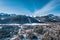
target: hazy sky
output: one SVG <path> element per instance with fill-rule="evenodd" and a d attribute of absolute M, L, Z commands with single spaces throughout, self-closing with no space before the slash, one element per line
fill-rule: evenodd
<path fill-rule="evenodd" d="M 0 0 L 0 14 L 1 12 L 6 13 L 12 14 L 16 13 L 14 14 L 27 15 L 36 15 L 41 16 L 42 15 L 51 14 L 60 15 L 60 0 Z"/>

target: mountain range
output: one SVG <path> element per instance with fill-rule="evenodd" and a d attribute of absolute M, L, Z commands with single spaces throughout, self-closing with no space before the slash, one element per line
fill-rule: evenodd
<path fill-rule="evenodd" d="M 9 14 L 0 13 L 0 24 L 3 24 L 1 23 L 5 24 L 8 23 L 6 24 L 13 23 L 23 24 L 26 23 L 39 23 L 39 21 L 34 18 L 29 16 L 21 15 Z"/>
<path fill-rule="evenodd" d="M 36 17 L 38 16 L 34 17 L 32 17 L 24 15 L 22 15 L 10 14 L 0 13 L 0 24 L 4 24 L 15 23 L 21 24 L 28 23 L 35 23 L 48 22 L 60 22 L 60 16 L 56 16 L 52 14 L 51 14 L 44 16 L 38 17 L 40 16 Z M 38 19 L 38 20 L 37 21 L 37 19 Z M 39 22 L 39 20 L 40 20 L 40 21 Z"/>
<path fill-rule="evenodd" d="M 42 22 L 60 22 L 60 16 L 56 16 L 52 14 L 49 14 L 49 15 L 38 17 L 34 17 L 40 20 Z"/>

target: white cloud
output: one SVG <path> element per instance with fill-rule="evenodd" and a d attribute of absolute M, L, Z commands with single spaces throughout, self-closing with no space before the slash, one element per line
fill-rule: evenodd
<path fill-rule="evenodd" d="M 31 16 L 32 15 L 32 11 L 31 13 L 28 9 L 24 8 L 19 8 L 21 9 L 15 8 L 15 9 L 8 7 L 0 7 L 0 13 L 4 13 L 11 14 L 23 15 L 27 15 Z"/>
<path fill-rule="evenodd" d="M 59 2 L 60 2 L 60 1 L 56 0 L 51 0 L 48 4 L 41 9 L 34 12 L 34 15 L 40 15 L 40 16 L 48 14 L 48 12 L 52 11 L 53 9 L 59 5 L 60 4 L 56 4 Z"/>

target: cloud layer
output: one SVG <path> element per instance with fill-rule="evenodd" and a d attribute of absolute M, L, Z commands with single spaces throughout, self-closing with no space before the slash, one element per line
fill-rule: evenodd
<path fill-rule="evenodd" d="M 50 13 L 50 14 L 58 14 L 58 11 L 57 12 L 55 11 L 55 12 L 53 11 L 54 9 L 56 10 L 55 8 L 59 7 L 60 6 L 60 1 L 59 0 L 52 0 L 46 5 L 42 8 L 41 9 L 34 12 L 34 15 L 40 15 L 40 16 L 46 15 Z M 58 10 L 58 9 L 57 9 Z M 59 11 L 60 11 L 60 10 Z M 55 13 L 56 12 L 56 13 Z"/>

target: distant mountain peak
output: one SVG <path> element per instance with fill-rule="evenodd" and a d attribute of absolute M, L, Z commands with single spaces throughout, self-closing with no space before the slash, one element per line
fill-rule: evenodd
<path fill-rule="evenodd" d="M 4 13 L 0 13 L 0 18 L 3 18 L 1 17 L 5 18 L 9 17 L 16 16 L 16 14 L 10 14 Z"/>
<path fill-rule="evenodd" d="M 52 14 L 48 14 L 47 16 L 51 17 L 55 15 Z"/>

